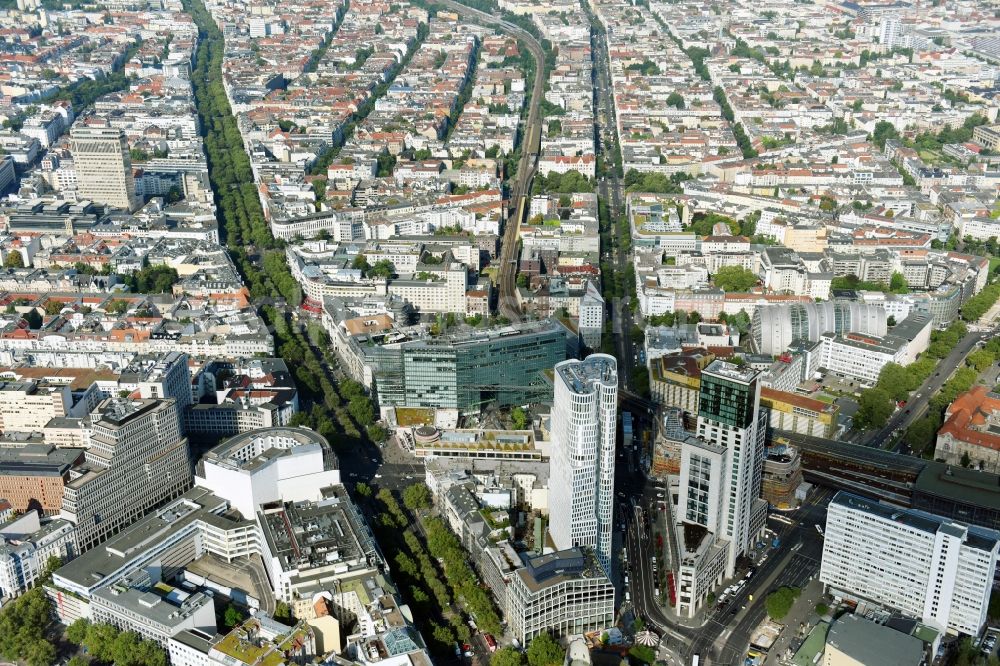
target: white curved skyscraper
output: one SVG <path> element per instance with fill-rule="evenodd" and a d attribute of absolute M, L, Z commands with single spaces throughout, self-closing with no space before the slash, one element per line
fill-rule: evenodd
<path fill-rule="evenodd" d="M 610 573 L 612 532 L 618 379 L 616 358 L 605 354 L 592 354 L 582 361 L 570 359 L 555 366 L 555 383 L 552 419 L 552 450 L 550 468 L 549 493 L 550 534 L 558 550 L 581 546 L 592 548 L 605 571 Z"/>

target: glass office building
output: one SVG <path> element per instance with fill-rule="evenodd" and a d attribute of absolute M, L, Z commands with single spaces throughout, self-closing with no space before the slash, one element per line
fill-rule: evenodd
<path fill-rule="evenodd" d="M 476 411 L 485 405 L 508 406 L 549 400 L 553 386 L 544 373 L 567 358 L 567 330 L 557 323 L 548 320 L 485 330 L 464 329 L 452 334 L 371 347 L 365 350 L 366 361 L 372 368 L 375 387 L 381 404 L 400 407 L 454 408 L 463 411 Z"/>

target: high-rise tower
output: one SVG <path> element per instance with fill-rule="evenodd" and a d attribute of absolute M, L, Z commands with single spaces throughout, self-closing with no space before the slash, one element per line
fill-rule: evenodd
<path fill-rule="evenodd" d="M 735 572 L 737 558 L 749 550 L 765 523 L 767 504 L 761 497 L 761 481 L 765 449 L 766 415 L 759 409 L 760 391 L 758 372 L 722 361 L 714 361 L 701 372 L 696 436 L 682 445 L 678 516 L 679 522 L 703 527 L 720 541 L 726 542 L 725 577 L 731 577 Z"/>
<path fill-rule="evenodd" d="M 77 189 L 79 197 L 97 203 L 133 211 L 138 207 L 140 202 L 136 195 L 128 144 L 123 132 L 119 128 L 101 127 L 75 127 L 71 133 L 71 148 L 77 179 Z"/>
<path fill-rule="evenodd" d="M 606 573 L 610 571 L 611 556 L 618 379 L 616 358 L 603 354 L 593 354 L 582 361 L 572 360 L 555 365 L 555 397 L 552 415 L 552 449 L 549 488 L 550 534 L 558 551 L 579 546 L 592 548 Z"/>

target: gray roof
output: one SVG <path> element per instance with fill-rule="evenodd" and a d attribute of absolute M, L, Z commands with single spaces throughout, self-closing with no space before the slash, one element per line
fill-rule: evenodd
<path fill-rule="evenodd" d="M 922 661 L 924 654 L 923 642 L 917 638 L 867 620 L 852 614 L 842 616 L 832 626 L 827 637 L 827 648 L 833 647 L 864 666 L 918 666 Z"/>

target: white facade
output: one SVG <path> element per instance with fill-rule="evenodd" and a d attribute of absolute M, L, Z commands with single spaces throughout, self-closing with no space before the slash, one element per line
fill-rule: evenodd
<path fill-rule="evenodd" d="M 73 525 L 61 519 L 51 519 L 42 524 L 37 511 L 33 510 L 0 525 L 0 597 L 10 598 L 18 596 L 35 585 L 38 579 L 45 571 L 49 558 L 54 556 L 64 560 L 74 555 L 76 550 Z"/>
<path fill-rule="evenodd" d="M 737 557 L 749 551 L 766 518 L 766 502 L 761 499 L 761 485 L 765 445 L 766 415 L 760 411 L 760 389 L 759 374 L 752 370 L 743 370 L 729 363 L 715 361 L 702 371 L 696 436 L 707 442 L 726 451 L 723 467 L 724 491 L 716 507 L 721 513 L 718 519 L 719 535 L 731 543 L 726 569 L 727 577 L 735 574 Z"/>
<path fill-rule="evenodd" d="M 928 513 L 904 510 L 841 492 L 834 497 L 828 508 L 820 580 L 836 595 L 880 603 L 947 632 L 977 635 L 985 622 L 1000 546 L 1000 532 L 956 523 Z"/>
<path fill-rule="evenodd" d="M 616 358 L 603 354 L 593 354 L 582 361 L 572 360 L 559 363 L 555 368 L 555 396 L 552 417 L 551 467 L 549 488 L 550 532 L 557 549 L 564 550 L 579 546 L 591 548 L 606 571 L 610 571 L 611 555 L 618 378 Z"/>
<path fill-rule="evenodd" d="M 765 449 L 766 413 L 760 410 L 760 376 L 756 371 L 741 369 L 730 363 L 714 361 L 702 371 L 698 398 L 697 437 L 687 437 L 681 445 L 681 465 L 678 495 L 676 529 L 680 543 L 684 543 L 684 525 L 699 525 L 708 530 L 699 543 L 684 549 L 677 564 L 677 596 L 678 612 L 687 617 L 693 617 L 712 591 L 725 579 L 735 576 L 737 558 L 750 551 L 764 528 L 768 503 L 760 497 Z"/>
<path fill-rule="evenodd" d="M 215 494 L 226 499 L 244 516 L 250 518 L 256 515 L 260 504 L 284 500 L 290 502 L 322 499 L 321 489 L 340 483 L 340 470 L 324 467 L 324 452 L 328 453 L 329 446 L 323 438 L 309 430 L 296 428 L 273 428 L 251 432 L 231 438 L 204 456 L 195 479 L 195 484 L 210 490 Z"/>

